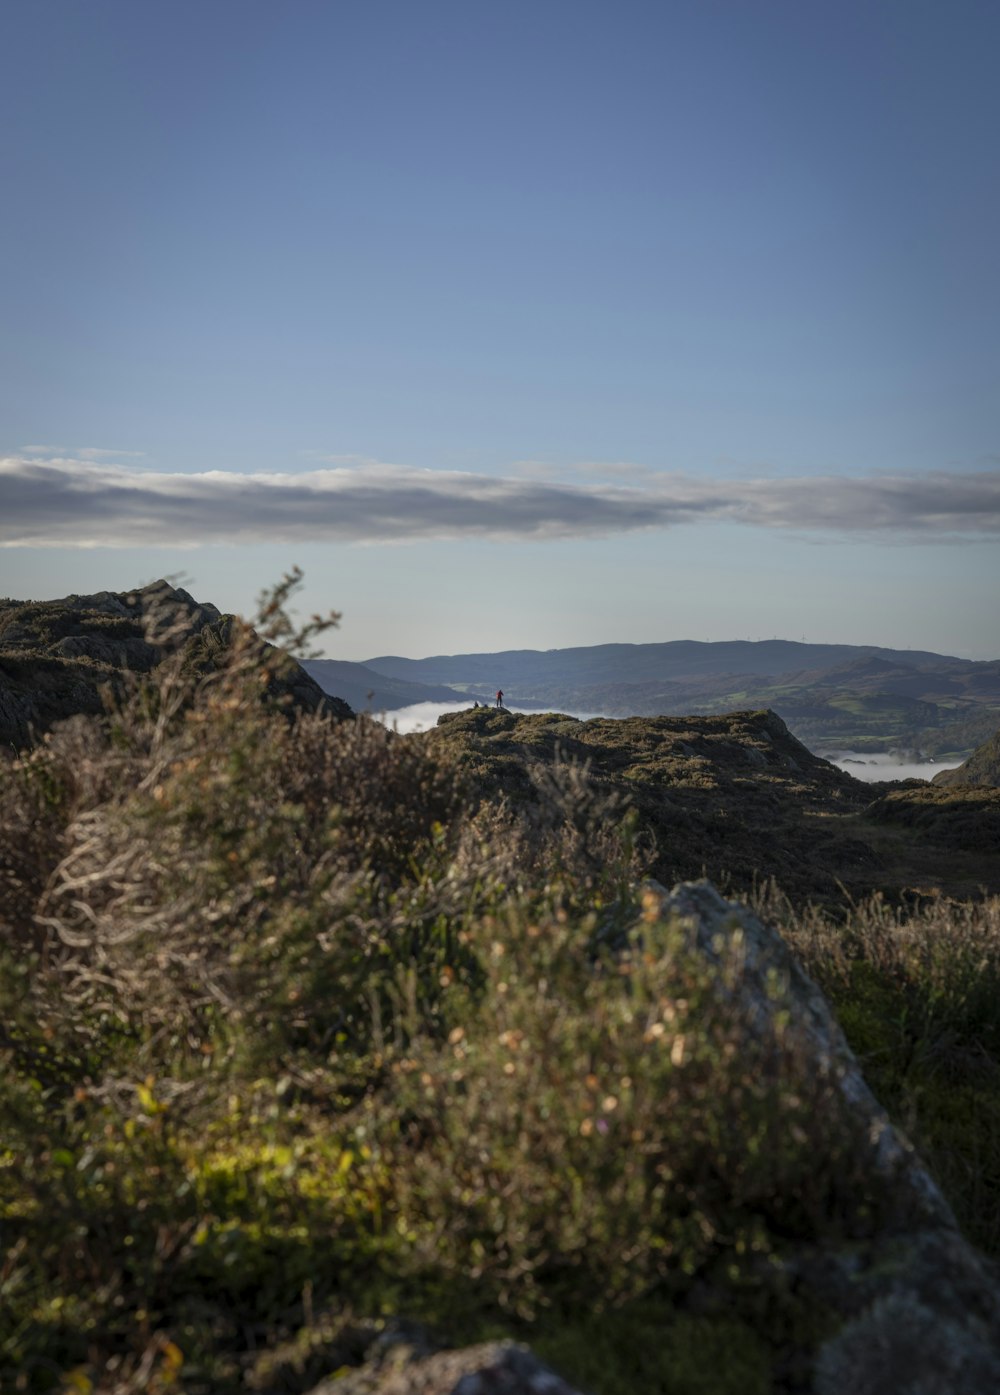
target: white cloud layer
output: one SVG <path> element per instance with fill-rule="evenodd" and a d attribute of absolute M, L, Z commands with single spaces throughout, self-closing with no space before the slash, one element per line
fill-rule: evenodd
<path fill-rule="evenodd" d="M 639 476 L 632 482 L 562 482 L 514 475 L 503 477 L 372 463 L 292 473 L 164 473 L 126 463 L 97 463 L 87 458 L 31 458 L 22 455 L 0 459 L 0 547 L 121 547 L 313 541 L 389 542 L 476 537 L 495 540 L 580 538 L 706 522 L 733 522 L 755 527 L 820 534 L 876 535 L 909 542 L 1000 537 L 1000 469 L 965 473 L 944 472 L 861 476 L 814 476 L 719 480 L 678 473 Z"/>

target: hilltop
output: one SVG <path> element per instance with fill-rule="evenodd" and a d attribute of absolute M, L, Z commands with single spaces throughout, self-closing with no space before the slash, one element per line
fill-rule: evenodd
<path fill-rule="evenodd" d="M 881 784 L 860 782 L 812 753 L 775 711 L 745 710 L 671 717 L 659 715 L 581 720 L 549 711 L 522 715 L 482 708 L 447 715 L 437 734 L 486 797 L 530 798 L 531 769 L 569 762 L 587 764 L 594 784 L 632 805 L 657 850 L 653 870 L 663 882 L 709 874 L 724 888 L 747 894 L 764 878 L 774 879 L 799 902 L 817 898 L 830 903 L 879 889 L 896 896 L 941 890 L 960 895 L 998 886 L 993 859 L 1000 795 L 962 790 L 967 780 Z M 0 745 L 21 750 L 68 716 L 101 714 L 128 677 L 152 676 L 169 653 L 196 674 L 218 667 L 231 643 L 233 618 L 162 580 L 131 592 L 106 592 L 46 602 L 0 602 Z M 844 658 L 845 646 L 806 646 L 771 640 L 758 645 L 612 645 L 592 649 L 474 656 L 483 674 L 501 658 L 542 692 L 546 675 L 575 669 L 598 679 L 636 655 L 639 672 L 669 665 L 690 677 L 722 669 L 737 649 L 741 661 L 772 673 L 807 648 L 814 668 L 803 676 L 812 685 L 848 671 L 855 681 L 906 686 L 917 671 L 879 653 Z M 377 710 L 400 702 L 461 700 L 459 689 L 380 674 L 373 668 L 330 660 L 295 661 L 283 656 L 265 691 L 296 710 L 351 714 L 344 693 Z M 963 671 L 966 686 L 988 693 L 990 666 L 946 660 Z M 920 683 L 946 683 L 937 656 L 919 653 Z M 418 662 L 431 673 L 467 671 L 462 657 Z M 993 745 L 967 767 L 979 779 Z M 414 661 L 385 661 L 411 669 Z"/>
<path fill-rule="evenodd" d="M 652 840 L 652 872 L 662 882 L 705 875 L 730 891 L 748 894 L 770 877 L 800 904 L 812 900 L 843 904 L 845 895 L 858 898 L 877 890 L 891 897 L 937 894 L 974 895 L 981 886 L 1000 893 L 1000 867 L 993 853 L 1000 842 L 1000 791 L 937 790 L 923 781 L 864 783 L 810 752 L 772 711 L 739 711 L 723 715 L 580 720 L 558 714 L 520 714 L 483 708 L 441 716 L 435 735 L 486 796 L 531 803 L 533 771 L 585 766 L 593 789 L 635 809 Z"/>

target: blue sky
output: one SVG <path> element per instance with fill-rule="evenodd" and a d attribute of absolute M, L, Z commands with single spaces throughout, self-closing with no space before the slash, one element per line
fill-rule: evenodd
<path fill-rule="evenodd" d="M 0 172 L 5 199 L 0 229 L 0 593 L 41 598 L 180 575 L 197 596 L 246 613 L 261 589 L 295 563 L 306 570 L 303 607 L 344 612 L 328 652 L 345 657 L 685 638 L 790 637 L 1000 656 L 1000 301 L 999 10 L 993 0 L 759 0 L 353 3 L 258 0 L 43 0 L 0 9 Z"/>

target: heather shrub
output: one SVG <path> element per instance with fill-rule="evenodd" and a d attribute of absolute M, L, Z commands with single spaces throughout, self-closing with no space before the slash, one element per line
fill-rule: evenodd
<path fill-rule="evenodd" d="M 768 1387 L 770 1359 L 788 1338 L 789 1315 L 765 1294 L 785 1245 L 868 1234 L 883 1199 L 859 1193 L 853 1134 L 831 1079 L 807 1070 L 776 983 L 770 1029 L 743 1021 L 731 990 L 742 969 L 736 933 L 711 968 L 639 886 L 650 848 L 625 802 L 593 789 L 586 766 L 568 759 L 525 771 L 519 788 L 489 799 L 434 736 L 402 738 L 369 719 L 296 712 L 276 674 L 282 658 L 235 621 L 193 653 L 176 644 L 152 676 L 134 675 L 101 717 L 68 724 L 21 761 L 0 766 L 0 1388 L 30 1391 L 303 1391 L 365 1349 L 358 1332 L 394 1313 L 424 1320 L 447 1340 L 514 1332 L 559 1357 L 592 1322 L 602 1335 L 572 1374 L 597 1395 L 618 1395 L 623 1370 L 665 1395 Z M 880 930 L 866 959 L 817 920 L 799 928 L 804 952 L 836 992 L 863 959 L 876 972 L 933 984 L 979 1043 L 991 1017 L 973 993 L 971 949 L 964 989 L 927 942 L 914 959 Z M 724 1317 L 680 1312 L 698 1284 L 723 1295 Z M 636 1366 L 635 1336 L 663 1326 L 661 1356 Z M 707 1386 L 701 1348 L 714 1337 L 720 1349 Z M 279 595 L 269 619 L 292 642 Z"/>
<path fill-rule="evenodd" d="M 716 973 L 689 947 L 682 926 L 658 920 L 657 898 L 649 897 L 641 948 L 595 956 L 597 912 L 580 919 L 561 912 L 534 917 L 517 907 L 477 927 L 485 981 L 473 1012 L 460 985 L 449 989 L 445 1005 L 451 1026 L 445 1042 L 417 1038 L 392 1061 L 390 1082 L 371 1103 L 364 1136 L 395 1178 L 389 1213 L 426 1263 L 457 1276 L 466 1271 L 505 1310 L 530 1319 L 554 1304 L 599 1311 L 624 1304 L 655 1288 L 678 1293 L 725 1252 L 734 1282 L 768 1254 L 772 1223 L 786 1235 L 815 1233 L 856 1179 L 845 1174 L 856 1139 L 829 1080 L 807 1074 L 794 1041 L 785 1037 L 779 998 L 773 1033 L 750 1027 L 718 982 L 740 975 L 738 934 Z"/>

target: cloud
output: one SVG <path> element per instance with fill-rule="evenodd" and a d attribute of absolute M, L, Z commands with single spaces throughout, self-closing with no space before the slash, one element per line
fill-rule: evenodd
<path fill-rule="evenodd" d="M 1000 533 L 1000 470 L 887 475 L 775 477 L 721 480 L 678 473 L 641 475 L 625 484 L 618 478 L 594 483 L 421 469 L 370 462 L 294 473 L 164 473 L 126 463 L 96 463 L 86 458 L 0 458 L 0 546 L 116 547 L 312 541 L 379 542 L 475 538 L 511 540 L 595 537 L 702 522 L 722 522 L 820 535 L 863 535 L 906 541 L 996 538 Z"/>
<path fill-rule="evenodd" d="M 28 445 L 20 448 L 24 456 L 46 456 L 71 455 L 77 459 L 89 462 L 98 462 L 113 458 L 140 460 L 145 458 L 145 452 L 91 447 L 74 447 L 69 450 L 64 446 L 42 445 Z"/>

